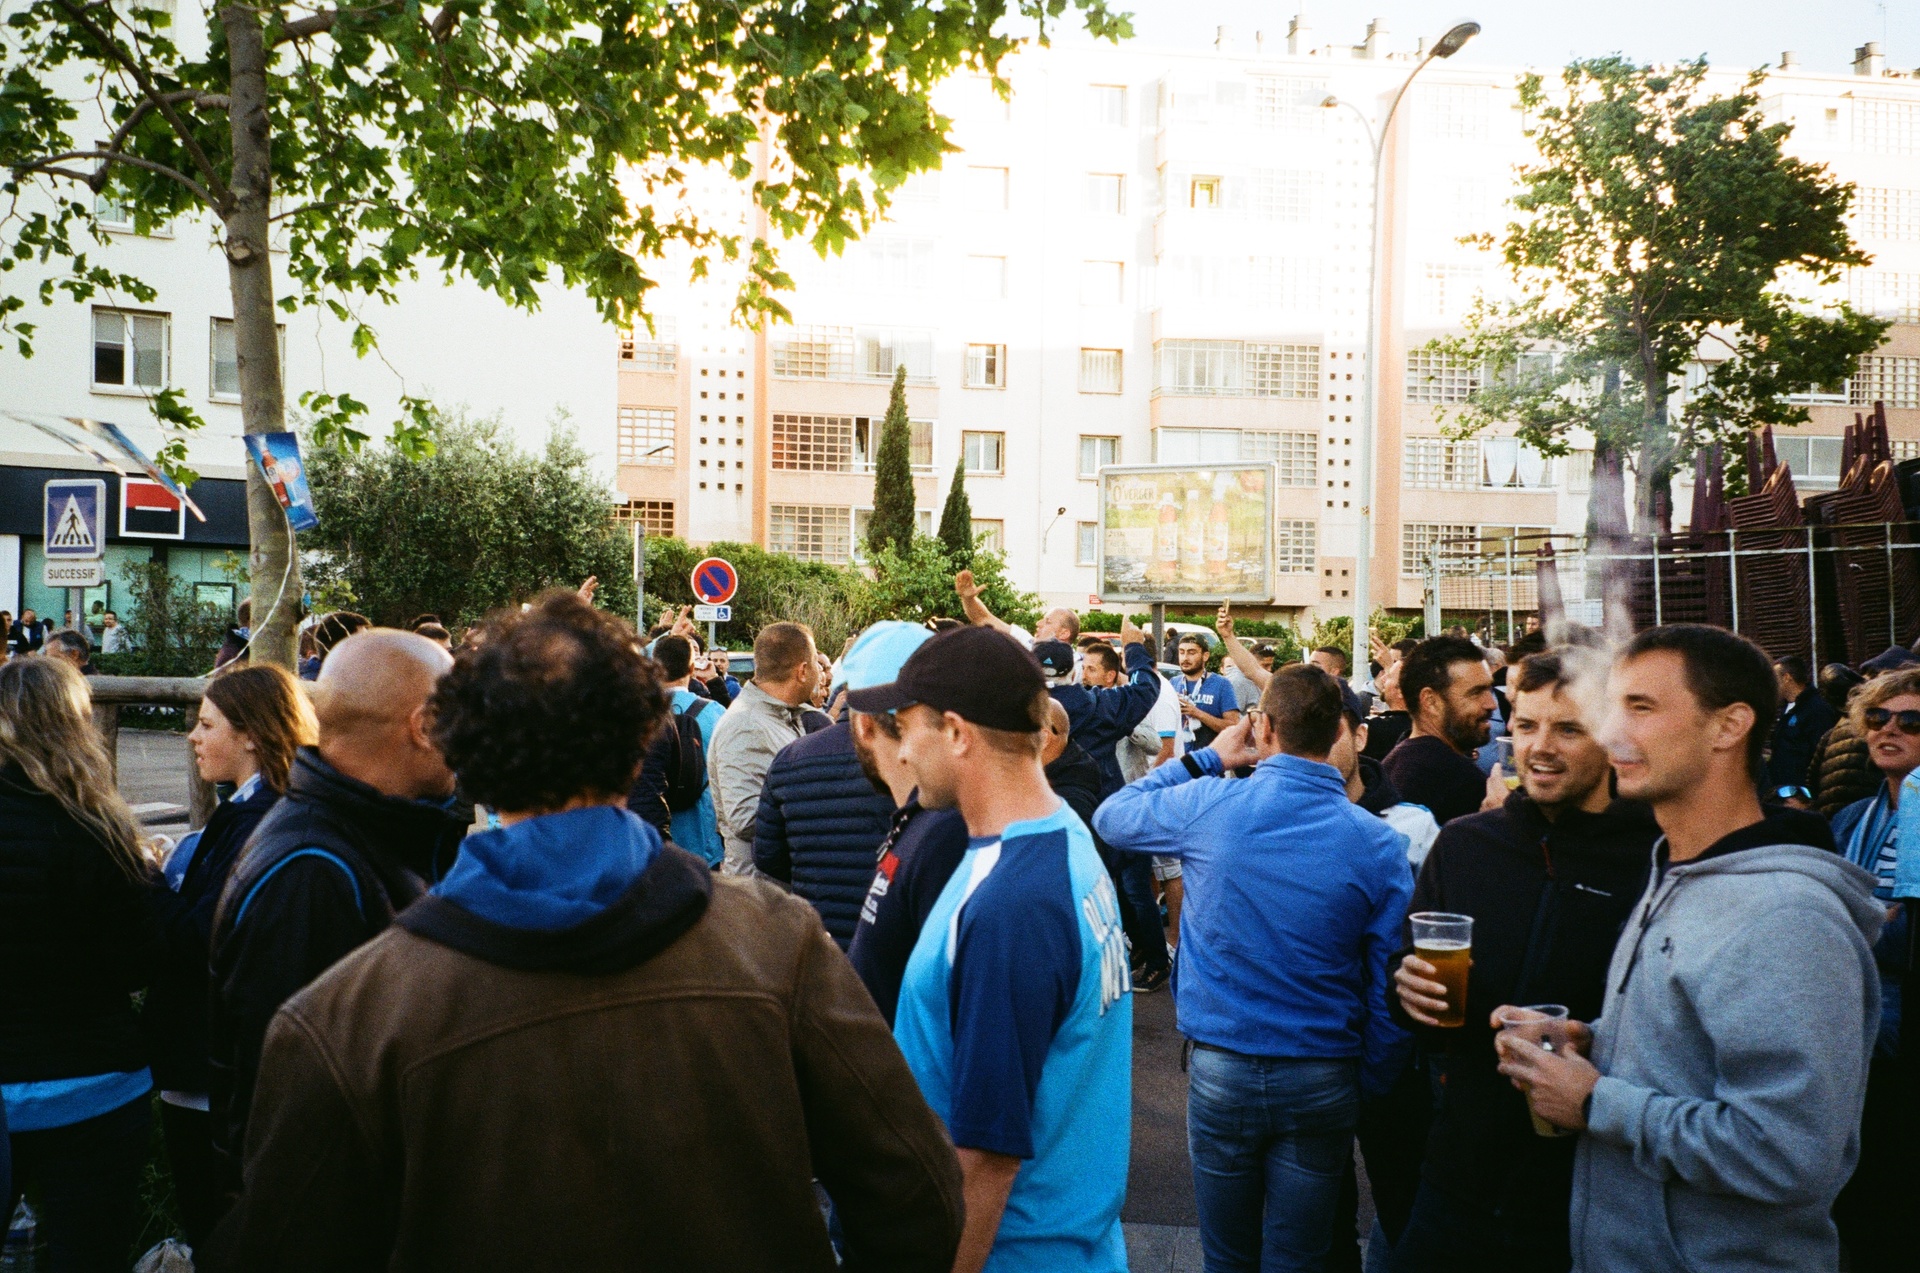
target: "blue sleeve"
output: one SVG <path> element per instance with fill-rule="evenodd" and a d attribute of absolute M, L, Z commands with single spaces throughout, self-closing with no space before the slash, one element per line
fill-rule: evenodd
<path fill-rule="evenodd" d="M 762 873 L 785 883 L 791 883 L 792 867 L 790 849 L 786 838 L 783 807 L 777 795 L 785 776 L 782 756 L 776 756 L 769 770 L 759 798 L 752 852 L 755 868 Z"/>
<path fill-rule="evenodd" d="M 1028 1160 L 1034 1156 L 1033 1123 L 1034 1104 L 1045 1058 L 1078 990 L 1081 962 L 1079 925 L 1064 888 L 1026 906 L 969 906 L 962 914 L 950 980 L 951 1030 L 954 1041 L 950 1132 L 954 1145 Z"/>
<path fill-rule="evenodd" d="M 1092 825 L 1103 841 L 1119 851 L 1179 857 L 1193 840 L 1193 823 L 1221 792 L 1214 783 L 1194 783 L 1186 765 L 1179 760 L 1162 765 L 1102 801 Z M 1217 753 L 1209 748 L 1188 755 L 1206 773 L 1217 776 L 1223 770 Z"/>
<path fill-rule="evenodd" d="M 1391 845 L 1379 853 L 1382 882 L 1363 937 L 1366 1014 L 1361 1090 L 1367 1095 L 1381 1095 L 1387 1090 L 1411 1041 L 1411 1036 L 1393 1017 L 1390 1004 L 1389 965 L 1401 944 L 1402 930 L 1412 897 L 1412 882 L 1400 845 Z M 1400 838 L 1389 827 L 1390 838 Z"/>
<path fill-rule="evenodd" d="M 1219 674 L 1209 674 L 1209 681 L 1218 683 L 1210 686 L 1210 692 L 1215 695 L 1215 710 L 1212 714 L 1224 717 L 1241 712 L 1237 694 L 1231 682 Z"/>
<path fill-rule="evenodd" d="M 1074 723 L 1073 740 L 1090 752 L 1114 745 L 1127 736 L 1152 710 L 1159 697 L 1158 675 L 1143 645 L 1126 646 L 1125 658 L 1130 675 L 1129 683 L 1090 692 L 1091 707 L 1081 721 Z"/>

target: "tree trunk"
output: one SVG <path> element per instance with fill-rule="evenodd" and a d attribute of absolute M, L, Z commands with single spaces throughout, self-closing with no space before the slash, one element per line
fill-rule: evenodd
<path fill-rule="evenodd" d="M 1668 405 L 1666 397 L 1654 383 L 1646 387 L 1651 410 L 1651 417 L 1638 449 L 1639 462 L 1636 480 L 1635 521 L 1642 533 L 1651 535 L 1670 534 L 1672 529 L 1672 485 L 1675 469 L 1673 440 L 1668 427 Z"/>
<path fill-rule="evenodd" d="M 1624 455 L 1621 448 L 1603 432 L 1595 433 L 1587 528 L 1588 551 L 1602 554 L 1600 577 L 1604 629 L 1613 640 L 1624 640 L 1632 631 L 1631 604 L 1632 563 L 1618 560 L 1630 547 L 1625 490 Z M 1610 366 L 1605 373 L 1603 394 L 1617 401 L 1621 386 L 1620 369 Z"/>
<path fill-rule="evenodd" d="M 222 212 L 229 272 L 244 432 L 250 436 L 285 430 L 285 403 L 269 244 L 271 130 L 266 83 L 267 52 L 259 9 L 232 3 L 219 10 L 230 56 L 230 122 L 233 154 L 230 203 Z M 294 668 L 299 599 L 302 593 L 296 545 L 285 514 L 256 464 L 247 464 L 247 496 L 252 594 L 251 659 Z"/>

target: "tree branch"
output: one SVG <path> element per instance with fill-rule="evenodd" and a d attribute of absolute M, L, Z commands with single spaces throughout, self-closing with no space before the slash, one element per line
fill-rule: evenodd
<path fill-rule="evenodd" d="M 277 34 L 273 42 L 275 47 L 283 43 L 304 40 L 328 32 L 335 26 L 340 15 L 340 10 L 334 8 L 286 23 Z"/>
<path fill-rule="evenodd" d="M 230 104 L 230 98 L 223 94 L 209 94 L 194 90 L 181 90 L 161 95 L 160 100 L 172 104 L 189 102 L 196 107 L 204 109 L 226 109 Z M 126 138 L 141 119 L 158 105 L 157 100 L 142 98 L 134 107 L 127 118 L 106 145 L 107 150 L 118 152 Z"/>
<path fill-rule="evenodd" d="M 116 152 L 95 150 L 69 152 L 11 168 L 16 177 L 37 173 L 70 178 L 86 185 L 97 194 L 103 186 L 108 164 L 117 162 L 154 172 L 180 183 L 211 207 L 215 206 L 213 198 L 203 186 L 177 169 L 146 159 Z M 102 165 L 92 174 L 83 174 L 53 166 L 73 159 L 98 159 Z"/>

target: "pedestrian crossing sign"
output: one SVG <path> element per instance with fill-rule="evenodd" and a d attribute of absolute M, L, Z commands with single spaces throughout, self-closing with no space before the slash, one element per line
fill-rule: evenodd
<path fill-rule="evenodd" d="M 47 559 L 96 560 L 103 556 L 106 536 L 105 508 L 106 502 L 105 481 L 101 479 L 57 479 L 45 483 L 43 550 Z"/>

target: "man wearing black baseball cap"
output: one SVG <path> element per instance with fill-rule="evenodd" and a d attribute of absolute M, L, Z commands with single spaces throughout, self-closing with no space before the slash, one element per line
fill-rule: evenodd
<path fill-rule="evenodd" d="M 967 824 L 970 847 L 922 927 L 900 991 L 894 1033 L 925 1095 L 949 1129 L 964 1171 L 967 1218 L 956 1269 L 979 1270 L 991 1259 L 1016 1267 L 1055 1267 L 1071 1251 L 1073 1267 L 1098 1273 L 1122 1273 L 1127 1263 L 1119 1218 L 1126 1185 L 1131 1107 L 1131 998 L 1118 900 L 1087 828 L 1048 786 L 1040 761 L 1047 706 L 1045 675 L 1033 655 L 1003 633 L 976 625 L 939 634 L 910 655 L 894 682 L 849 693 L 849 706 L 860 713 L 894 713 L 900 728 L 899 762 L 912 772 L 923 806 L 958 809 Z"/>

